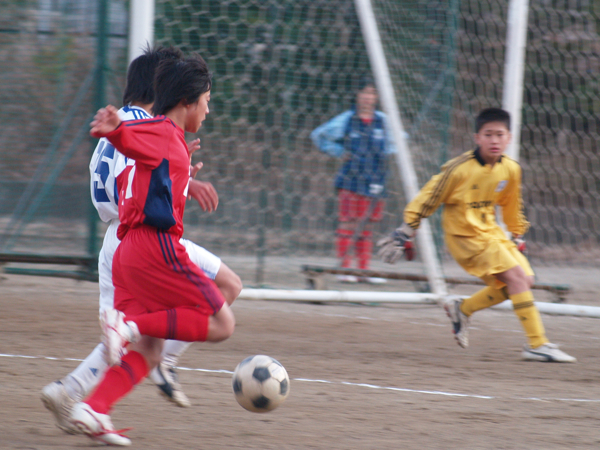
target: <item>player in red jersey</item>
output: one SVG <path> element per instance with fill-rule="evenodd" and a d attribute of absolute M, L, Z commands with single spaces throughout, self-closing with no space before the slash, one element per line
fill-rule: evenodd
<path fill-rule="evenodd" d="M 85 401 L 74 405 L 71 420 L 80 431 L 101 442 L 114 445 L 130 445 L 131 441 L 116 431 L 108 414 L 114 404 L 133 389 L 159 362 L 163 339 L 218 342 L 228 338 L 234 332 L 235 322 L 233 314 L 216 285 L 190 260 L 185 248 L 179 241 L 183 233 L 183 218 L 190 176 L 189 155 L 184 137 L 185 131 L 196 133 L 209 111 L 211 77 L 206 64 L 199 55 L 178 61 L 168 60 L 162 62 L 156 72 L 154 118 L 122 123 L 116 109 L 110 105 L 98 111 L 91 125 L 91 134 L 96 137 L 105 137 L 124 155 L 137 163 L 119 187 L 120 194 L 118 238 L 122 239 L 113 259 L 113 282 L 115 286 L 115 309 L 104 310 L 101 320 L 109 364 L 114 364 L 107 372 L 95 391 Z"/>

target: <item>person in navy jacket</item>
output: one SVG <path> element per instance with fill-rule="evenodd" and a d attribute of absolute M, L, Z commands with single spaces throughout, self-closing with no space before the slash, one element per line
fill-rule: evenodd
<path fill-rule="evenodd" d="M 336 243 L 337 255 L 343 268 L 352 267 L 352 252 L 356 256 L 358 269 L 368 269 L 372 252 L 372 224 L 382 219 L 386 189 L 387 156 L 397 151 L 386 121 L 386 115 L 376 109 L 378 94 L 373 79 L 364 76 L 360 81 L 355 106 L 330 120 L 317 128 L 311 133 L 311 139 L 320 150 L 336 158 L 342 158 L 342 164 L 335 178 L 334 184 L 338 198 L 338 223 Z M 350 275 L 340 275 L 340 281 L 353 283 L 360 280 Z M 364 278 L 365 281 L 374 283 L 386 281 L 380 278 Z M 354 249 L 350 248 L 354 242 Z"/>

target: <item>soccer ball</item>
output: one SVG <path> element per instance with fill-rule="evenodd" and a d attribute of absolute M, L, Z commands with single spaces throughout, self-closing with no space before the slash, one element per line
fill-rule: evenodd
<path fill-rule="evenodd" d="M 284 367 L 276 360 L 268 356 L 262 355 L 255 355 L 244 359 L 236 368 L 233 374 L 232 385 L 236 400 L 242 407 L 249 411 L 256 412 L 267 412 L 272 410 L 279 406 L 288 396 L 290 384 L 289 377 Z"/>

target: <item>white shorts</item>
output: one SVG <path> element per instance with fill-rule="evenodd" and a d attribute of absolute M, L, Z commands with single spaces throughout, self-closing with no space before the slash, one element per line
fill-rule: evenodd
<path fill-rule="evenodd" d="M 100 298 L 99 296 L 100 312 L 108 308 L 113 308 L 114 304 L 114 287 L 112 281 L 112 262 L 114 254 L 120 242 L 117 236 L 117 229 L 120 222 L 117 220 L 113 220 L 107 229 L 99 255 L 98 268 Z M 220 268 L 221 262 L 220 258 L 194 243 L 186 239 L 181 239 L 180 242 L 185 247 L 192 262 L 202 269 L 209 278 L 214 280 Z"/>

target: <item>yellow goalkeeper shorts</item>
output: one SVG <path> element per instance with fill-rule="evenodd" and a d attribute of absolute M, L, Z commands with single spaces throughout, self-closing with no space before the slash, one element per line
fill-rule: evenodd
<path fill-rule="evenodd" d="M 519 251 L 514 243 L 503 235 L 481 236 L 470 237 L 450 235 L 446 234 L 445 238 L 448 250 L 454 258 L 468 273 L 481 279 L 489 286 L 499 290 L 506 285 L 496 279 L 495 275 L 506 271 L 517 266 L 521 266 L 526 275 L 533 277 L 534 273 L 526 257 Z"/>

